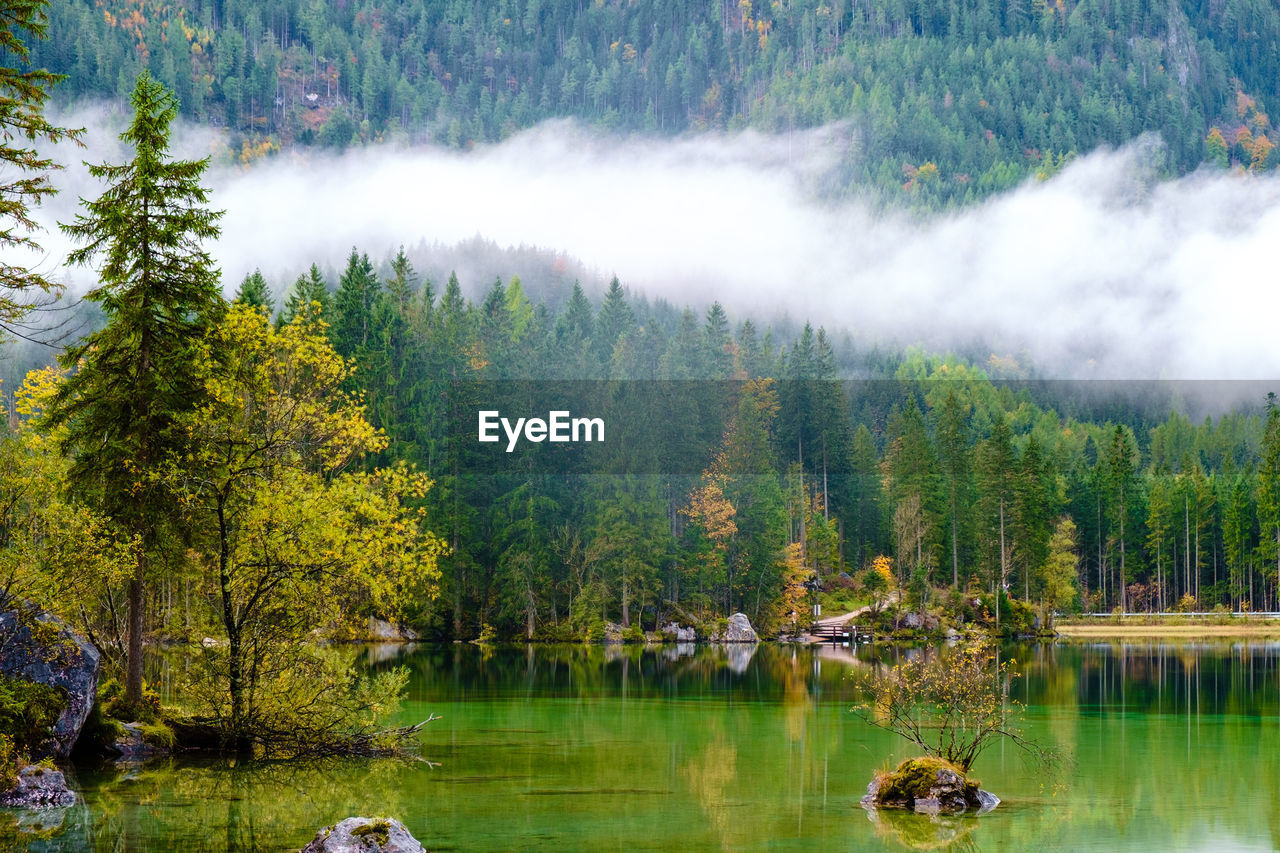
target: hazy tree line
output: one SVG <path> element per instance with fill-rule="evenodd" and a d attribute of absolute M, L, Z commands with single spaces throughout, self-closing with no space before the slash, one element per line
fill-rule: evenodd
<path fill-rule="evenodd" d="M 550 3 L 534 0 L 483 3 L 365 0 L 336 4 L 300 0 L 171 2 L 60 0 L 51 7 L 50 39 L 33 47 L 34 62 L 69 76 L 59 97 L 125 98 L 143 68 L 177 92 L 185 115 L 232 131 L 232 155 L 249 159 L 297 142 L 343 148 L 386 138 L 460 146 L 499 140 L 549 117 L 576 117 L 598 127 L 656 133 L 752 127 L 781 132 L 846 120 L 849 146 L 842 168 L 848 186 L 925 206 L 964 202 L 1011 186 L 1033 174 L 1050 175 L 1075 153 L 1157 132 L 1168 146 L 1152 165 L 1163 174 L 1182 174 L 1204 163 L 1273 169 L 1271 109 L 1280 90 L 1280 9 L 1261 0 L 952 0 L 926 3 L 917 0 L 678 3 Z"/>
<path fill-rule="evenodd" d="M 429 472 L 437 484 L 428 497 L 433 529 L 449 542 L 439 601 L 410 615 L 443 635 L 471 637 L 486 623 L 505 633 L 552 638 L 589 634 L 609 619 L 650 629 L 681 611 L 709 618 L 741 610 L 767 625 L 781 625 L 806 605 L 802 583 L 815 573 L 830 585 L 844 572 L 869 590 L 882 587 L 869 568 L 879 554 L 892 558 L 890 573 L 914 601 L 946 603 L 948 588 L 980 593 L 1003 587 L 1009 596 L 1065 610 L 1274 608 L 1280 521 L 1280 412 L 1267 400 L 1244 400 L 1245 410 L 1195 424 L 1160 401 L 1143 405 L 1094 395 L 1089 383 L 1003 383 L 960 361 L 910 354 L 881 360 L 878 380 L 847 381 L 855 354 L 812 325 L 784 339 L 748 320 L 735 325 L 718 302 L 700 314 L 630 297 L 616 280 L 596 305 L 578 287 L 558 310 L 528 298 L 518 279 L 495 281 L 481 300 L 467 300 L 455 276 L 442 289 L 417 279 L 403 252 L 381 271 L 354 249 L 339 281 L 330 283 L 314 268 L 295 282 L 278 317 L 287 322 L 308 302 L 318 302 L 337 352 L 353 359 L 370 420 L 389 434 L 380 463 L 403 459 Z M 633 441 L 596 452 L 579 468 L 552 469 L 539 461 L 549 446 L 524 445 L 495 465 L 476 441 L 476 410 L 490 407 L 500 392 L 526 416 L 570 395 L 576 412 L 630 416 Z M 239 299 L 271 308 L 265 282 L 256 273 L 242 282 Z M 539 380 L 588 380 L 542 390 Z"/>

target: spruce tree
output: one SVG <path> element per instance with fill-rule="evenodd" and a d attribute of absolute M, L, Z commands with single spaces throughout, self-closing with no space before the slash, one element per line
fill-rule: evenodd
<path fill-rule="evenodd" d="M 270 290 L 260 269 L 256 269 L 251 273 L 246 275 L 235 295 L 234 302 L 241 304 L 245 304 L 260 310 L 269 317 L 274 313 L 275 305 Z"/>
<path fill-rule="evenodd" d="M 143 71 L 132 95 L 135 117 L 120 138 L 134 149 L 133 159 L 123 165 L 91 165 L 90 174 L 109 183 L 97 201 L 82 201 L 85 211 L 63 230 L 82 245 L 68 256 L 71 263 L 88 264 L 99 259 L 99 285 L 85 296 L 100 305 L 109 323 L 65 352 L 61 362 L 72 371 L 49 408 L 48 421 L 67 426 L 62 449 L 74 458 L 70 474 L 72 488 L 101 507 L 135 542 L 136 565 L 129 583 L 126 700 L 136 706 L 142 695 L 142 641 L 147 573 L 177 505 L 167 470 L 184 456 L 189 440 L 181 418 L 205 401 L 206 360 L 202 343 L 225 309 L 216 268 L 203 243 L 218 236 L 220 213 L 207 208 L 208 192 L 199 182 L 209 160 L 181 161 L 169 159 L 169 134 L 177 107 L 173 94 Z"/>
<path fill-rule="evenodd" d="M 57 142 L 65 138 L 79 139 L 81 131 L 70 131 L 51 124 L 42 113 L 50 87 L 64 77 L 42 69 L 26 70 L 0 66 L 0 248 L 7 254 L 16 249 L 41 250 L 33 235 L 40 228 L 31 217 L 31 208 L 56 192 L 46 173 L 58 167 L 52 159 L 41 155 L 32 145 L 14 144 L 13 139 L 24 138 L 29 142 Z M 15 59 L 25 67 L 29 61 L 29 49 L 23 37 L 45 38 L 48 25 L 45 0 L 0 0 L 0 56 Z M 0 330 L 7 329 L 34 305 L 32 291 L 55 292 L 56 285 L 38 272 L 0 259 Z"/>
<path fill-rule="evenodd" d="M 322 274 L 317 265 L 312 264 L 308 273 L 300 276 L 295 282 L 280 316 L 281 324 L 288 324 L 301 315 L 305 315 L 310 319 L 328 322 L 333 311 L 332 298 Z"/>
<path fill-rule="evenodd" d="M 331 338 L 340 354 L 347 358 L 362 352 L 369 346 L 373 331 L 374 308 L 381 290 L 381 285 L 367 254 L 363 254 L 353 247 L 346 269 L 342 275 L 334 301 L 335 317 Z"/>

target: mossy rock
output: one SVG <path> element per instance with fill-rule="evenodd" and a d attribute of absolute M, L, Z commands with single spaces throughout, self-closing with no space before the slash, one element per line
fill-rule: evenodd
<path fill-rule="evenodd" d="M 861 802 L 866 807 L 902 808 L 929 814 L 955 814 L 971 809 L 982 812 L 995 807 L 1000 802 L 994 795 L 981 790 L 979 781 L 969 778 L 959 766 L 940 758 L 928 756 L 904 760 L 894 771 L 880 772 L 868 786 L 868 792 Z"/>
<path fill-rule="evenodd" d="M 389 820 L 376 818 L 368 823 L 351 830 L 351 835 L 358 838 L 371 840 L 381 847 L 389 842 L 391 827 Z"/>
<path fill-rule="evenodd" d="M 168 726 L 162 722 L 141 722 L 137 722 L 137 728 L 145 744 L 168 752 L 175 748 L 176 740 L 174 731 Z"/>
<path fill-rule="evenodd" d="M 352 817 L 319 831 L 314 838 L 300 853 L 426 853 L 425 849 L 399 821 L 386 817 Z"/>

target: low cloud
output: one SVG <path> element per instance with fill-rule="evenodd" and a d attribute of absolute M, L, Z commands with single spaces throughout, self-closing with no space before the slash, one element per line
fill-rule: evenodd
<path fill-rule="evenodd" d="M 752 133 L 662 141 L 612 138 L 556 121 L 469 153 L 376 146 L 335 155 L 313 152 L 275 157 L 247 167 L 215 167 L 206 175 L 214 206 L 227 210 L 215 252 L 230 288 L 256 266 L 277 280 L 291 279 L 313 262 L 338 268 L 353 245 L 379 259 L 403 244 L 455 244 L 479 237 L 503 247 L 538 247 L 572 257 L 646 295 L 700 308 L 717 298 L 736 316 L 807 318 L 864 342 L 1010 354 L 1033 361 L 1042 372 L 1061 377 L 1188 378 L 1269 378 L 1280 375 L 1280 337 L 1272 328 L 1280 307 L 1274 247 L 1280 246 L 1280 179 L 1204 172 L 1171 182 L 1154 182 L 1143 173 L 1149 141 L 1082 157 L 1049 182 L 1031 183 L 972 208 L 923 220 L 876 212 L 858 201 L 822 202 L 822 181 L 848 148 L 848 134 L 840 126 L 775 138 Z M 40 211 L 45 223 L 70 219 L 77 196 L 95 197 L 101 190 L 78 165 L 56 177 L 64 193 Z M 62 160 L 116 161 L 123 156 L 99 112 L 64 118 L 93 128 L 87 151 L 59 151 Z M 175 147 L 186 156 L 206 153 L 217 137 L 184 129 Z M 68 248 L 59 235 L 46 234 L 50 265 Z M 92 275 L 80 269 L 68 273 L 82 287 Z"/>

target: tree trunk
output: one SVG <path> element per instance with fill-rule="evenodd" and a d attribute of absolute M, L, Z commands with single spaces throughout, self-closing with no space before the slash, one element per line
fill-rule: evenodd
<path fill-rule="evenodd" d="M 128 584 L 128 638 L 126 658 L 126 685 L 125 698 L 126 704 L 132 708 L 137 708 L 141 705 L 143 693 L 143 648 L 145 585 L 147 558 L 145 546 L 140 544 L 137 550 L 134 574 Z"/>

